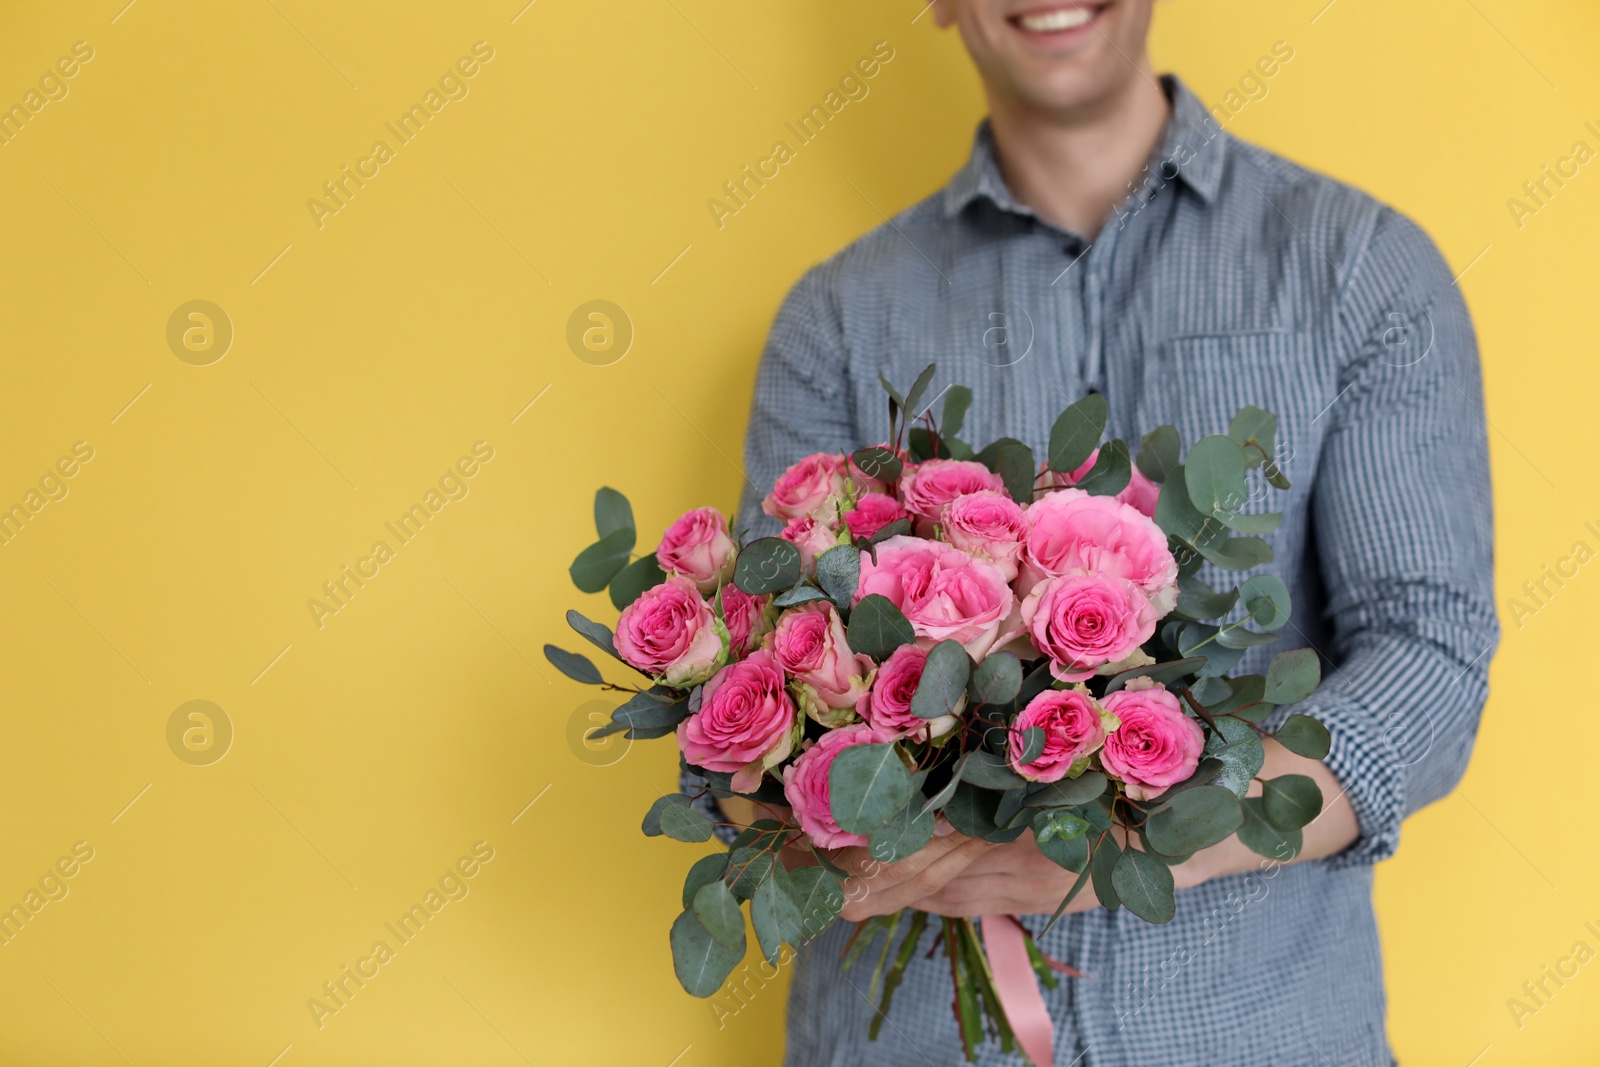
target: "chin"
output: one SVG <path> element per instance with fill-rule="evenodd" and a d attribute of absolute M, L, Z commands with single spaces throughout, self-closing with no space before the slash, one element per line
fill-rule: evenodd
<path fill-rule="evenodd" d="M 1143 62 L 1153 0 L 959 0 L 955 18 L 969 51 L 992 87 L 1026 105 L 1054 112 L 1069 112 L 1088 107 L 1116 92 L 1141 73 L 1134 63 Z"/>

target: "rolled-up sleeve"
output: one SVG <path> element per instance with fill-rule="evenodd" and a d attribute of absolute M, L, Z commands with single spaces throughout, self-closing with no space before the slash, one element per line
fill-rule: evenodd
<path fill-rule="evenodd" d="M 1377 862 L 1395 852 L 1402 819 L 1452 791 L 1466 769 L 1487 692 L 1487 669 L 1500 635 L 1494 609 L 1492 510 L 1480 365 L 1471 319 L 1447 266 L 1427 236 L 1402 216 L 1389 211 L 1347 274 L 1337 313 L 1348 356 L 1318 464 L 1311 519 L 1327 598 L 1331 668 L 1304 710 L 1325 722 L 1333 737 L 1327 763 L 1345 789 L 1360 823 L 1361 837 L 1351 848 L 1327 861 L 1337 865 Z"/>

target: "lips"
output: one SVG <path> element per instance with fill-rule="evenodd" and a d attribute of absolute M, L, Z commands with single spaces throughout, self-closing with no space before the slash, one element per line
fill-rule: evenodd
<path fill-rule="evenodd" d="M 1073 3 L 1036 7 L 1012 16 L 1008 20 L 1019 29 L 1031 35 L 1051 37 L 1071 34 L 1090 25 L 1108 4 L 1077 4 Z"/>

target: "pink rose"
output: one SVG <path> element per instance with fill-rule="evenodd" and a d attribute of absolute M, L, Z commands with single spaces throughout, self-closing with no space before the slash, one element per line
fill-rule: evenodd
<path fill-rule="evenodd" d="M 1022 620 L 1034 646 L 1050 658 L 1052 675 L 1064 681 L 1075 682 L 1091 677 L 1104 664 L 1116 663 L 1136 654 L 1153 633 L 1158 616 L 1147 598 L 1131 581 L 1097 574 L 1044 579 L 1022 602 Z"/>
<path fill-rule="evenodd" d="M 895 604 L 911 624 L 921 647 L 928 648 L 945 639 L 957 639 L 976 660 L 1014 634 L 1015 597 L 1001 570 L 947 544 L 905 536 L 887 538 L 876 547 L 876 563 L 869 554 L 862 554 L 856 602 L 869 595 L 882 595 Z"/>
<path fill-rule="evenodd" d="M 778 536 L 799 548 L 803 567 L 808 571 L 815 567 L 816 557 L 838 545 L 838 539 L 828 526 L 807 515 L 791 521 Z"/>
<path fill-rule="evenodd" d="M 684 577 L 673 577 L 647 591 L 620 614 L 614 639 L 619 656 L 627 663 L 668 686 L 686 688 L 705 682 L 727 659 L 727 631 L 702 598 L 694 583 Z"/>
<path fill-rule="evenodd" d="M 1005 491 L 1003 479 L 982 464 L 974 461 L 935 459 L 914 466 L 908 465 L 902 473 L 899 484 L 900 500 L 910 512 L 929 522 L 938 522 L 945 506 L 960 495 L 986 490 Z"/>
<path fill-rule="evenodd" d="M 711 592 L 730 575 L 734 561 L 735 549 L 725 516 L 714 508 L 697 508 L 686 513 L 673 523 L 664 534 L 656 553 L 657 562 L 668 575 L 681 575 L 693 581 L 702 592 Z"/>
<path fill-rule="evenodd" d="M 1153 518 L 1161 487 L 1147 479 L 1135 464 L 1131 471 L 1129 484 L 1112 498 L 1129 505 L 1148 517 Z M 1085 462 L 1075 470 L 1067 473 L 1050 471 L 1047 462 L 1042 462 L 1035 489 L 1054 489 L 1077 486 L 1091 470 L 1100 456 L 1097 448 Z"/>
<path fill-rule="evenodd" d="M 1079 489 L 1065 489 L 1048 494 L 1025 509 L 1029 527 L 1019 578 L 1019 591 L 1026 593 L 1042 578 L 1075 574 L 1094 574 L 1130 580 L 1150 598 L 1158 616 L 1164 616 L 1175 606 L 1177 594 L 1177 564 L 1168 547 L 1166 534 L 1150 519 L 1113 498 L 1090 495 Z"/>
<path fill-rule="evenodd" d="M 994 490 L 985 490 L 957 497 L 946 506 L 942 519 L 943 536 L 950 544 L 980 559 L 994 564 L 1009 582 L 1017 577 L 1019 560 L 1028 529 L 1022 508 L 1005 493 Z"/>
<path fill-rule="evenodd" d="M 884 527 L 902 519 L 909 518 L 909 513 L 895 500 L 883 492 L 868 492 L 858 499 L 854 508 L 844 516 L 851 540 L 871 537 Z"/>
<path fill-rule="evenodd" d="M 874 666 L 870 658 L 852 653 L 847 642 L 844 624 L 833 604 L 826 601 L 813 601 L 785 611 L 780 617 L 771 641 L 771 648 L 778 663 L 793 680 L 793 689 L 805 714 L 826 726 L 838 726 L 854 718 L 856 704 L 870 684 Z"/>
<path fill-rule="evenodd" d="M 746 659 L 723 668 L 702 688 L 700 709 L 677 726 L 677 738 L 687 762 L 708 770 L 734 774 L 733 787 L 738 792 L 752 792 L 759 784 L 761 772 L 787 758 L 799 736 L 799 721 L 794 704 L 785 690 L 783 674 L 770 652 L 757 651 Z"/>
<path fill-rule="evenodd" d="M 966 699 L 963 695 L 954 714 L 926 720 L 911 713 L 910 704 L 919 684 L 928 652 L 912 643 L 898 647 L 878 670 L 871 690 L 859 698 L 856 707 L 857 714 L 886 738 L 907 738 L 921 742 L 944 735 L 953 727 Z"/>
<path fill-rule="evenodd" d="M 730 654 L 735 658 L 739 658 L 756 648 L 765 634 L 771 630 L 772 622 L 768 610 L 771 597 L 764 595 L 751 595 L 730 583 L 723 586 L 720 593 L 722 615 L 729 637 Z"/>
<path fill-rule="evenodd" d="M 1099 748 L 1106 736 L 1100 708 L 1088 691 L 1080 686 L 1063 690 L 1048 689 L 1033 698 L 1018 716 L 1009 729 L 1009 760 L 1012 767 L 1021 777 L 1040 782 L 1053 782 L 1065 777 L 1075 764 Z M 1022 763 L 1021 758 L 1028 749 L 1024 731 L 1037 727 L 1045 732 L 1044 749 L 1030 762 Z"/>
<path fill-rule="evenodd" d="M 859 723 L 828 731 L 783 771 L 785 796 L 796 816 L 803 832 L 812 843 L 822 848 L 838 848 L 867 845 L 867 837 L 841 830 L 830 809 L 829 775 L 833 761 L 841 751 L 853 745 L 885 742 L 869 725 Z"/>
<path fill-rule="evenodd" d="M 764 513 L 787 523 L 803 516 L 809 516 L 830 524 L 837 520 L 840 500 L 845 487 L 845 458 L 835 454 L 817 453 L 800 460 L 778 478 L 771 493 L 764 500 L 762 506 Z"/>
<path fill-rule="evenodd" d="M 1183 713 L 1177 697 L 1149 679 L 1138 679 L 1104 699 L 1104 708 L 1121 722 L 1107 737 L 1099 759 L 1108 774 L 1124 783 L 1128 796 L 1136 800 L 1148 800 L 1194 774 L 1205 743 L 1200 725 Z"/>

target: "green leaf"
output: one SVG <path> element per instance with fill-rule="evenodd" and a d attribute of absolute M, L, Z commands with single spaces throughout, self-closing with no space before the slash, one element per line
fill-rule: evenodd
<path fill-rule="evenodd" d="M 545 644 L 544 651 L 546 658 L 563 674 L 581 683 L 593 685 L 603 684 L 604 680 L 599 671 L 589 659 L 581 654 L 569 652 L 551 644 Z"/>
<path fill-rule="evenodd" d="M 809 940 L 821 934 L 838 915 L 844 903 L 844 892 L 839 879 L 820 866 L 804 866 L 789 872 L 789 891 L 801 921 L 801 940 Z"/>
<path fill-rule="evenodd" d="M 1239 840 L 1253 851 L 1265 857 L 1285 862 L 1300 854 L 1304 837 L 1299 829 L 1281 831 L 1266 820 L 1261 798 L 1247 798 L 1243 802 L 1244 819 L 1238 831 Z"/>
<path fill-rule="evenodd" d="M 859 583 L 860 560 L 861 550 L 849 545 L 842 545 L 828 550 L 816 558 L 816 576 L 818 582 L 842 613 L 847 613 Z"/>
<path fill-rule="evenodd" d="M 692 905 L 692 910 L 702 926 L 719 942 L 727 948 L 743 950 L 745 940 L 745 929 L 743 916 L 727 885 L 720 879 L 708 883 L 697 890 Z"/>
<path fill-rule="evenodd" d="M 986 789 L 1002 791 L 1020 789 L 1027 785 L 1027 781 L 1015 773 L 1004 758 L 984 749 L 975 749 L 967 754 L 967 761 L 962 776 L 964 781 Z"/>
<path fill-rule="evenodd" d="M 1196 545 L 1203 557 L 1209 562 L 1225 570 L 1238 571 L 1246 570 L 1271 561 L 1274 555 L 1271 544 L 1257 537 L 1231 537 L 1211 544 Z"/>
<path fill-rule="evenodd" d="M 893 863 L 908 857 L 925 847 L 931 840 L 935 827 L 935 814 L 931 812 L 921 813 L 922 798 L 914 793 L 911 801 L 885 824 L 869 834 L 869 854 L 880 862 Z"/>
<path fill-rule="evenodd" d="M 1273 453 L 1275 445 L 1276 419 L 1274 414 L 1257 407 L 1246 405 L 1237 411 L 1230 422 L 1228 437 L 1245 449 L 1248 467 L 1252 468 L 1267 462 Z"/>
<path fill-rule="evenodd" d="M 855 467 L 869 478 L 892 485 L 898 480 L 903 469 L 903 463 L 892 450 L 878 445 L 854 451 L 851 455 L 851 460 Z"/>
<path fill-rule="evenodd" d="M 882 595 L 872 594 L 861 599 L 852 610 L 847 629 L 847 641 L 852 651 L 865 655 L 881 663 L 899 646 L 913 642 L 915 634 L 911 624 L 894 604 Z"/>
<path fill-rule="evenodd" d="M 1109 911 L 1115 911 L 1120 905 L 1120 899 L 1113 878 L 1113 873 L 1120 859 L 1121 851 L 1114 838 L 1108 834 L 1097 840 L 1091 851 L 1090 867 L 1095 891 L 1101 905 Z"/>
<path fill-rule="evenodd" d="M 715 994 L 744 955 L 743 931 L 741 926 L 739 947 L 731 948 L 718 941 L 704 926 L 692 910 L 684 910 L 672 924 L 670 939 L 675 973 L 684 989 L 693 996 L 708 998 Z"/>
<path fill-rule="evenodd" d="M 1313 779 L 1303 775 L 1290 774 L 1263 781 L 1262 813 L 1268 822 L 1283 832 L 1300 829 L 1317 817 L 1322 807 L 1322 793 Z"/>
<path fill-rule="evenodd" d="M 799 581 L 803 570 L 800 552 L 795 545 L 778 537 L 766 537 L 750 542 L 738 553 L 732 582 L 747 594 L 756 595 L 787 589 Z"/>
<path fill-rule="evenodd" d="M 1312 695 L 1320 680 L 1320 661 L 1315 650 L 1301 649 L 1277 654 L 1270 663 L 1266 677 L 1264 700 L 1275 705 L 1292 704 L 1306 699 Z"/>
<path fill-rule="evenodd" d="M 1238 588 L 1231 589 L 1225 593 L 1215 591 L 1209 586 L 1193 577 L 1186 576 L 1179 579 L 1179 593 L 1176 605 L 1177 612 L 1194 619 L 1208 619 L 1219 618 L 1227 614 L 1238 600 L 1240 593 Z"/>
<path fill-rule="evenodd" d="M 1138 468 L 1148 480 L 1158 484 L 1163 483 L 1171 472 L 1180 466 L 1181 440 L 1174 426 L 1161 426 L 1145 435 L 1135 459 Z"/>
<path fill-rule="evenodd" d="M 713 881 L 721 880 L 727 872 L 729 865 L 729 857 L 727 853 L 715 853 L 698 859 L 691 867 L 686 876 L 681 900 L 685 909 L 692 909 L 695 894 L 703 886 Z"/>
<path fill-rule="evenodd" d="M 1092 393 L 1066 408 L 1052 426 L 1049 443 L 1048 468 L 1057 472 L 1073 472 L 1086 461 L 1098 445 L 1106 426 L 1108 407 L 1104 394 Z"/>
<path fill-rule="evenodd" d="M 1024 748 L 1016 762 L 1020 765 L 1025 765 L 1034 761 L 1043 752 L 1047 739 L 1046 731 L 1039 727 L 1029 727 L 1023 731 L 1023 738 Z"/>
<path fill-rule="evenodd" d="M 1113 496 L 1125 489 L 1130 481 L 1132 468 L 1126 443 L 1120 439 L 1114 439 L 1101 449 L 1094 467 L 1078 482 L 1076 487 L 1092 495 Z"/>
<path fill-rule="evenodd" d="M 1187 486 L 1187 469 L 1180 465 L 1169 472 L 1159 495 L 1154 520 L 1163 532 L 1203 551 L 1220 543 L 1228 537 L 1228 530 L 1219 520 L 1195 510 Z"/>
<path fill-rule="evenodd" d="M 1241 626 L 1226 628 L 1219 632 L 1216 643 L 1224 648 L 1238 650 L 1242 650 L 1274 642 L 1279 639 L 1279 635 L 1274 633 L 1256 633 Z"/>
<path fill-rule="evenodd" d="M 673 793 L 660 796 L 652 805 L 645 816 L 642 823 L 642 831 L 647 836 L 660 836 L 663 832 L 661 825 L 661 818 L 664 811 L 669 807 L 677 805 L 687 806 L 690 802 L 686 796 L 680 793 Z"/>
<path fill-rule="evenodd" d="M 1152 848 L 1170 856 L 1193 853 L 1224 840 L 1236 830 L 1242 818 L 1238 797 L 1227 789 L 1213 784 L 1180 791 L 1149 816 L 1144 826 L 1146 836 Z"/>
<path fill-rule="evenodd" d="M 660 584 L 667 579 L 653 551 L 636 560 L 624 568 L 609 582 L 609 594 L 613 605 L 619 610 L 626 609 L 644 592 Z"/>
<path fill-rule="evenodd" d="M 1068 840 L 1083 836 L 1090 828 L 1089 822 L 1076 813 L 1068 809 L 1047 809 L 1034 812 L 1031 819 L 1036 841 L 1041 844 L 1054 840 Z"/>
<path fill-rule="evenodd" d="M 1025 444 L 1015 441 L 1008 441 L 990 455 L 988 449 L 977 458 L 1002 478 L 1008 493 L 1017 504 L 1026 507 L 1032 501 L 1036 467 L 1033 450 Z"/>
<path fill-rule="evenodd" d="M 1068 812 L 1041 812 L 1036 813 L 1033 823 L 1036 846 L 1041 854 L 1058 866 L 1073 873 L 1083 873 L 1089 856 L 1087 831 L 1089 823 Z M 1047 816 L 1068 817 L 1083 823 L 1084 832 L 1065 834 L 1058 832 L 1048 837 L 1041 837 L 1041 826 L 1048 827 Z"/>
<path fill-rule="evenodd" d="M 1280 512 L 1268 512 L 1256 514 L 1249 514 L 1238 512 L 1231 512 L 1218 517 L 1232 530 L 1241 534 L 1251 535 L 1268 534 L 1277 530 L 1281 524 L 1282 516 Z"/>
<path fill-rule="evenodd" d="M 999 828 L 996 817 L 1002 797 L 1001 793 L 978 787 L 966 780 L 964 771 L 963 779 L 943 811 L 946 818 L 957 831 L 968 837 L 980 838 L 998 843 L 1015 839 L 1027 830 L 1026 825 L 1009 828 Z M 968 756 L 976 755 L 976 750 Z"/>
<path fill-rule="evenodd" d="M 910 801 L 912 790 L 911 778 L 894 744 L 854 744 L 839 752 L 829 769 L 829 803 L 834 819 L 842 829 L 850 833 L 869 834 L 883 826 Z"/>
<path fill-rule="evenodd" d="M 906 406 L 902 396 L 883 373 L 879 372 L 878 377 L 880 384 L 890 397 L 903 410 Z"/>
<path fill-rule="evenodd" d="M 972 665 L 969 655 L 958 641 L 948 639 L 935 645 L 927 655 L 919 682 L 911 700 L 910 711 L 921 719 L 929 720 L 952 714 L 963 695 L 970 677 Z"/>
<path fill-rule="evenodd" d="M 908 418 L 920 418 L 923 413 L 917 409 L 922 397 L 933 378 L 937 368 L 937 363 L 930 363 L 919 374 L 905 396 L 904 405 Z"/>
<path fill-rule="evenodd" d="M 1217 731 L 1208 738 L 1204 752 L 1205 756 L 1218 760 L 1223 766 L 1216 780 L 1217 785 L 1239 797 L 1243 797 L 1255 775 L 1259 773 L 1264 761 L 1264 748 L 1254 727 L 1247 722 L 1231 717 L 1214 718 Z"/>
<path fill-rule="evenodd" d="M 830 599 L 828 594 L 823 590 L 815 586 L 807 584 L 799 584 L 774 597 L 772 602 L 774 606 L 782 608 L 795 606 L 814 601 Z"/>
<path fill-rule="evenodd" d="M 1109 695 L 1125 687 L 1129 682 L 1138 678 L 1150 678 L 1163 684 L 1175 682 L 1206 667 L 1208 659 L 1204 656 L 1185 657 L 1185 658 L 1134 668 L 1113 676 L 1106 688 L 1105 695 Z"/>
<path fill-rule="evenodd" d="M 1239 598 L 1251 615 L 1253 620 L 1260 629 L 1271 632 L 1281 629 L 1289 620 L 1292 608 L 1292 601 L 1288 588 L 1282 580 L 1272 575 L 1255 575 L 1245 580 L 1239 588 Z"/>
<path fill-rule="evenodd" d="M 1294 714 L 1287 719 L 1274 735 L 1280 744 L 1296 754 L 1309 759 L 1320 760 L 1326 757 L 1331 745 L 1331 739 L 1328 729 L 1318 720 L 1302 714 Z"/>
<path fill-rule="evenodd" d="M 1226 521 L 1226 517 L 1239 511 L 1247 501 L 1248 491 L 1245 476 L 1247 466 L 1244 451 L 1237 443 L 1222 435 L 1211 435 L 1201 439 L 1190 449 L 1184 465 L 1185 480 L 1191 503 L 1200 514 Z"/>
<path fill-rule="evenodd" d="M 952 458 L 948 447 L 942 438 L 936 441 L 934 434 L 925 426 L 918 426 L 911 429 L 908 436 L 908 451 L 913 461 L 919 463 L 935 458 Z"/>
<path fill-rule="evenodd" d="M 801 914 L 790 893 L 787 874 L 779 864 L 772 877 L 762 883 L 751 900 L 750 911 L 752 921 L 762 953 L 769 964 L 776 964 L 783 942 L 795 946 L 801 941 L 802 927 Z"/>
<path fill-rule="evenodd" d="M 1175 914 L 1174 879 L 1170 869 L 1155 858 L 1137 849 L 1129 848 L 1117 859 L 1111 878 L 1121 904 L 1134 914 L 1148 922 L 1162 924 L 1171 921 Z"/>
<path fill-rule="evenodd" d="M 932 796 L 923 802 L 919 810 L 919 814 L 924 814 L 944 808 L 952 798 L 960 783 L 966 765 L 966 756 L 962 755 L 954 764 L 949 781 Z"/>
<path fill-rule="evenodd" d="M 585 593 L 597 593 L 604 589 L 628 563 L 636 536 L 631 528 L 613 530 L 585 549 L 579 554 L 569 568 L 569 575 L 576 586 Z"/>
<path fill-rule="evenodd" d="M 968 687 L 969 699 L 976 704 L 1007 704 L 1016 699 L 1022 686 L 1023 674 L 1020 662 L 1016 656 L 1008 652 L 991 652 L 972 672 Z"/>
<path fill-rule="evenodd" d="M 665 728 L 674 728 L 690 714 L 688 701 L 680 698 L 672 691 L 663 687 L 653 687 L 649 691 L 636 694 L 612 713 L 612 721 L 633 729 L 650 730 Z"/>
<path fill-rule="evenodd" d="M 775 870 L 781 866 L 772 850 L 768 848 L 746 848 L 735 849 L 731 856 L 730 869 L 734 875 L 730 888 L 735 899 L 741 901 L 751 899 L 762 884 L 769 880 Z"/>
<path fill-rule="evenodd" d="M 1028 795 L 1023 802 L 1024 806 L 1032 808 L 1045 807 L 1074 807 L 1088 803 L 1104 793 L 1107 779 L 1099 770 L 1085 770 L 1078 778 L 1064 778 L 1049 784 Z"/>
<path fill-rule="evenodd" d="M 956 437 L 963 427 L 966 414 L 969 409 L 973 396 L 971 388 L 963 385 L 954 385 L 945 392 L 940 424 L 940 437 L 947 439 Z"/>
<path fill-rule="evenodd" d="M 608 487 L 604 487 L 596 491 L 594 502 L 594 518 L 598 536 L 603 539 L 615 531 L 626 530 L 632 534 L 635 530 L 635 523 L 630 503 L 622 493 Z M 629 550 L 631 551 L 633 543 L 630 537 Z"/>
<path fill-rule="evenodd" d="M 591 620 L 574 610 L 568 610 L 565 617 L 570 627 L 596 646 L 614 657 L 618 656 L 611 630 L 603 624 Z"/>
<path fill-rule="evenodd" d="M 864 541 L 868 545 L 875 545 L 894 536 L 909 535 L 913 529 L 910 519 L 898 519 L 881 528 Z M 862 541 L 858 540 L 857 545 L 861 545 Z"/>
<path fill-rule="evenodd" d="M 677 794 L 684 802 L 669 804 L 659 812 L 659 825 L 662 833 L 676 840 L 693 843 L 709 840 L 713 834 L 713 825 L 708 819 L 691 805 L 686 797 Z"/>

